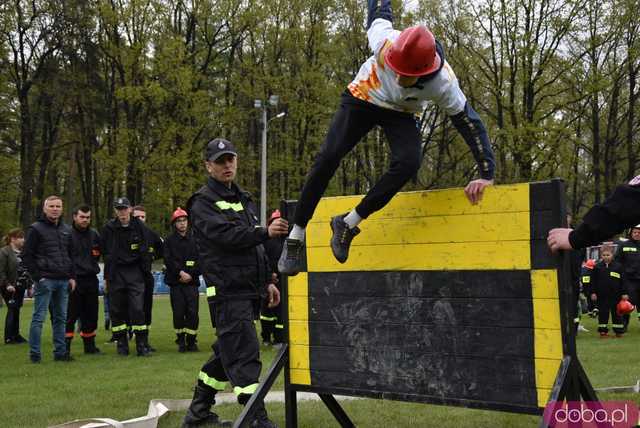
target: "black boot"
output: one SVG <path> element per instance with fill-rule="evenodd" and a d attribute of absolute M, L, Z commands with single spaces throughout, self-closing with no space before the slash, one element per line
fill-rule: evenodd
<path fill-rule="evenodd" d="M 260 407 L 256 411 L 254 417 L 249 426 L 251 428 L 278 428 L 274 422 L 269 419 L 263 402 Z"/>
<path fill-rule="evenodd" d="M 65 337 L 66 354 L 69 355 L 70 355 L 71 348 L 71 344 L 73 337 Z"/>
<path fill-rule="evenodd" d="M 195 335 L 190 334 L 186 334 L 186 350 L 190 352 L 198 352 L 199 350 L 197 344 L 197 336 Z"/>
<path fill-rule="evenodd" d="M 178 345 L 178 352 L 182 353 L 186 352 L 186 348 L 185 333 L 178 333 L 177 336 L 176 342 Z"/>
<path fill-rule="evenodd" d="M 147 331 L 137 331 L 135 336 L 137 356 L 142 357 L 150 357 L 151 355 L 147 347 Z"/>
<path fill-rule="evenodd" d="M 206 425 L 208 427 L 216 427 L 220 428 L 233 427 L 233 422 L 225 420 L 220 420 L 218 415 L 210 411 L 211 407 L 215 404 L 215 391 L 210 388 L 196 385 L 192 402 L 191 403 L 183 421 L 182 428 L 188 428 Z"/>
<path fill-rule="evenodd" d="M 149 344 L 149 331 L 147 330 L 145 337 L 145 347 L 147 351 L 147 352 L 151 353 L 156 352 L 156 349 Z"/>
<path fill-rule="evenodd" d="M 333 233 L 330 242 L 333 254 L 340 263 L 345 263 L 348 257 L 350 245 L 354 237 L 360 233 L 360 229 L 357 227 L 351 229 L 344 220 L 347 214 L 344 214 L 331 218 L 330 225 Z"/>
<path fill-rule="evenodd" d="M 129 354 L 129 347 L 127 333 L 125 330 L 124 332 L 120 332 L 114 335 L 116 340 L 117 346 L 117 353 L 122 356 L 128 356 Z"/>
<path fill-rule="evenodd" d="M 96 347 L 95 342 L 95 336 L 91 336 L 93 337 L 83 337 L 84 351 L 85 354 L 97 354 L 101 352 L 99 348 Z"/>

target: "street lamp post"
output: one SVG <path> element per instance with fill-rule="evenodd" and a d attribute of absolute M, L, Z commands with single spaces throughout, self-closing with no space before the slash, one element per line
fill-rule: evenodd
<path fill-rule="evenodd" d="M 280 113 L 268 120 L 267 117 L 267 112 L 268 106 L 266 102 L 256 99 L 254 102 L 254 107 L 262 110 L 262 123 L 263 127 L 262 132 L 261 157 L 261 185 L 260 222 L 261 226 L 266 227 L 267 195 L 267 140 L 268 122 L 275 119 L 285 116 L 285 112 Z M 268 104 L 275 108 L 278 104 L 279 99 L 278 95 L 271 95 L 268 100 Z"/>

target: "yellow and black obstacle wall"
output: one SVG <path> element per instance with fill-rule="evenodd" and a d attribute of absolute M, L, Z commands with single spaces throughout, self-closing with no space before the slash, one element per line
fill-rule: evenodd
<path fill-rule="evenodd" d="M 352 210 L 361 196 L 323 198 L 307 228 L 306 271 L 288 279 L 287 291 L 289 354 L 286 384 L 287 390 L 383 398 L 540 414 L 555 388 L 555 396 L 568 394 L 564 379 L 571 356 L 575 359 L 575 338 L 572 332 L 572 296 L 565 256 L 554 256 L 546 249 L 546 232 L 565 223 L 563 183 L 555 181 L 488 187 L 480 204 L 472 206 L 461 189 L 399 193 L 387 206 L 362 223 L 362 231 L 353 241 L 347 263 L 339 264 L 330 250 L 330 217 Z M 292 202 L 286 206 L 290 220 L 295 206 Z"/>

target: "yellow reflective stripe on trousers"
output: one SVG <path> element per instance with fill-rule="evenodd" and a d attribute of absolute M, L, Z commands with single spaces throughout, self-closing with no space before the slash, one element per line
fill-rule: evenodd
<path fill-rule="evenodd" d="M 122 324 L 117 326 L 112 326 L 111 330 L 112 330 L 113 334 L 114 333 L 121 331 L 127 330 L 128 326 L 126 324 Z"/>
<path fill-rule="evenodd" d="M 201 371 L 200 370 L 198 377 L 198 379 L 202 381 L 204 383 L 212 388 L 217 390 L 222 391 L 224 390 L 226 386 L 226 382 L 224 381 L 220 381 L 212 377 L 209 377 L 205 372 Z"/>
<path fill-rule="evenodd" d="M 184 332 L 184 329 L 175 329 L 176 334 L 180 334 Z"/>
<path fill-rule="evenodd" d="M 206 296 L 208 297 L 212 297 L 216 296 L 216 287 L 214 286 L 207 286 L 206 289 Z"/>
<path fill-rule="evenodd" d="M 133 325 L 132 328 L 133 331 L 145 331 L 147 330 L 147 326 L 145 325 Z"/>
<path fill-rule="evenodd" d="M 262 315 L 260 316 L 260 320 L 267 321 L 276 321 L 277 319 L 277 317 L 269 317 Z"/>
<path fill-rule="evenodd" d="M 187 329 L 189 328 L 184 328 L 183 331 L 184 333 L 192 335 L 197 335 L 197 330 Z"/>
<path fill-rule="evenodd" d="M 275 324 L 275 328 L 278 329 L 283 329 L 284 327 L 284 325 L 282 324 Z"/>
<path fill-rule="evenodd" d="M 621 275 L 619 273 L 615 272 L 610 272 L 610 276 L 616 278 L 620 279 L 621 277 Z"/>
<path fill-rule="evenodd" d="M 215 203 L 216 206 L 222 210 L 231 209 L 236 212 L 243 211 L 243 208 L 242 203 L 238 202 L 239 203 L 231 203 L 224 201 L 219 201 Z"/>
<path fill-rule="evenodd" d="M 233 391 L 236 395 L 245 394 L 249 395 L 254 393 L 256 391 L 259 384 L 255 383 L 244 387 L 235 386 L 233 390 Z"/>

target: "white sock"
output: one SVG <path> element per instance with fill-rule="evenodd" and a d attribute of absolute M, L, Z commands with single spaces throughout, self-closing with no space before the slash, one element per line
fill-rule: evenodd
<path fill-rule="evenodd" d="M 301 241 L 304 241 L 305 237 L 305 229 L 295 224 L 294 225 L 288 237 L 289 239 L 293 239 Z"/>
<path fill-rule="evenodd" d="M 348 225 L 350 229 L 352 229 L 356 227 L 363 219 L 356 211 L 354 208 L 344 219 L 344 220 Z"/>

